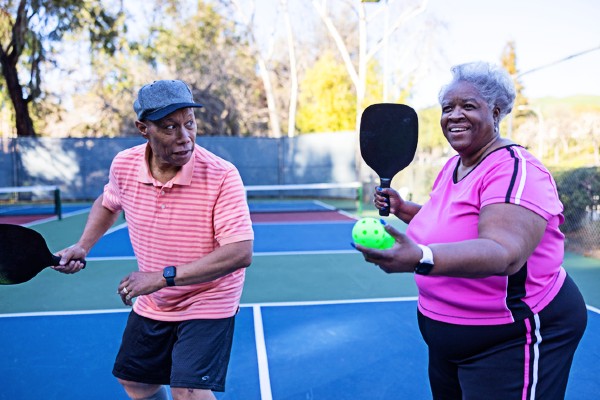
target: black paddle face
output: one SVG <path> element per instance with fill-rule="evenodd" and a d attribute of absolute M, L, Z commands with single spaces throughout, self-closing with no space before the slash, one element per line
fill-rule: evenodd
<path fill-rule="evenodd" d="M 0 284 L 16 284 L 26 282 L 34 277 L 46 267 L 59 264 L 60 257 L 55 256 L 50 252 L 44 239 L 39 233 L 31 229 L 16 225 L 4 224 L 0 224 Z"/>
<path fill-rule="evenodd" d="M 365 109 L 361 117 L 360 130 L 360 145 L 361 155 L 366 164 L 377 173 L 381 181 L 380 187 L 390 187 L 392 178 L 411 163 L 415 155 L 418 139 L 418 118 L 415 110 L 405 104 L 383 103 L 371 105 Z M 389 210 L 380 210 L 380 215 L 389 215 Z"/>

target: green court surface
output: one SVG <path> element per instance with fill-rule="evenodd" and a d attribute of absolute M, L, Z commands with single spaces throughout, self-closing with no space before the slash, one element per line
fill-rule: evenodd
<path fill-rule="evenodd" d="M 251 266 L 247 269 L 246 282 L 242 298 L 242 303 L 284 302 L 363 299 L 416 296 L 417 292 L 412 275 L 406 274 L 387 274 L 365 261 L 359 253 L 332 254 L 255 255 Z M 18 285 L 0 287 L 0 313 L 16 313 L 46 311 L 90 310 L 124 308 L 116 291 L 120 279 L 137 268 L 134 260 L 90 261 L 84 271 L 73 275 L 60 274 L 48 268 L 31 281 Z M 566 268 L 580 288 L 588 305 L 600 308 L 600 260 L 567 253 L 565 260 Z M 58 239 L 52 241 L 61 245 L 50 249 L 57 250 L 75 237 L 65 229 Z"/>

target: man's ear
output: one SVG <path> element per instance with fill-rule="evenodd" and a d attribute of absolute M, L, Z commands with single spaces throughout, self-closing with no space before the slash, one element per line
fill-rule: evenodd
<path fill-rule="evenodd" d="M 136 120 L 135 123 L 136 126 L 139 131 L 144 138 L 147 138 L 148 133 L 147 132 L 148 127 L 146 123 L 142 122 L 143 121 Z"/>

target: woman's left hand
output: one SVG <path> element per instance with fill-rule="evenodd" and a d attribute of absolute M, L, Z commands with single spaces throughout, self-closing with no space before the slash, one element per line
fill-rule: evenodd
<path fill-rule="evenodd" d="M 419 262 L 422 257 L 422 252 L 416 243 L 387 223 L 384 228 L 396 240 L 392 248 L 384 250 L 371 249 L 357 244 L 355 244 L 355 248 L 363 254 L 365 261 L 375 264 L 380 268 L 387 273 L 414 272 L 414 268 Z"/>

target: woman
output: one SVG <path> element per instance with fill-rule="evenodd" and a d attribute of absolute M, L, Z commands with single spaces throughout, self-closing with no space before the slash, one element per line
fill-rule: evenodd
<path fill-rule="evenodd" d="M 378 209 L 386 206 L 385 194 L 389 195 L 390 212 L 409 225 L 405 236 L 387 224 L 386 229 L 397 241 L 390 250 L 375 250 L 356 245 L 367 261 L 375 264 L 388 273 L 413 272 L 419 290 L 418 317 L 420 330 L 429 350 L 429 377 L 434 399 L 564 399 L 571 362 L 587 322 L 587 313 L 581 293 L 562 267 L 564 237 L 558 227 L 564 221 L 555 183 L 547 169 L 525 149 L 500 136 L 499 123 L 511 110 L 516 95 L 512 81 L 505 70 L 479 62 L 452 67 L 453 80 L 440 91 L 441 125 L 444 135 L 457 154 L 446 163 L 434 183 L 429 200 L 422 206 L 402 199 L 394 189 L 377 189 L 373 200 Z"/>

